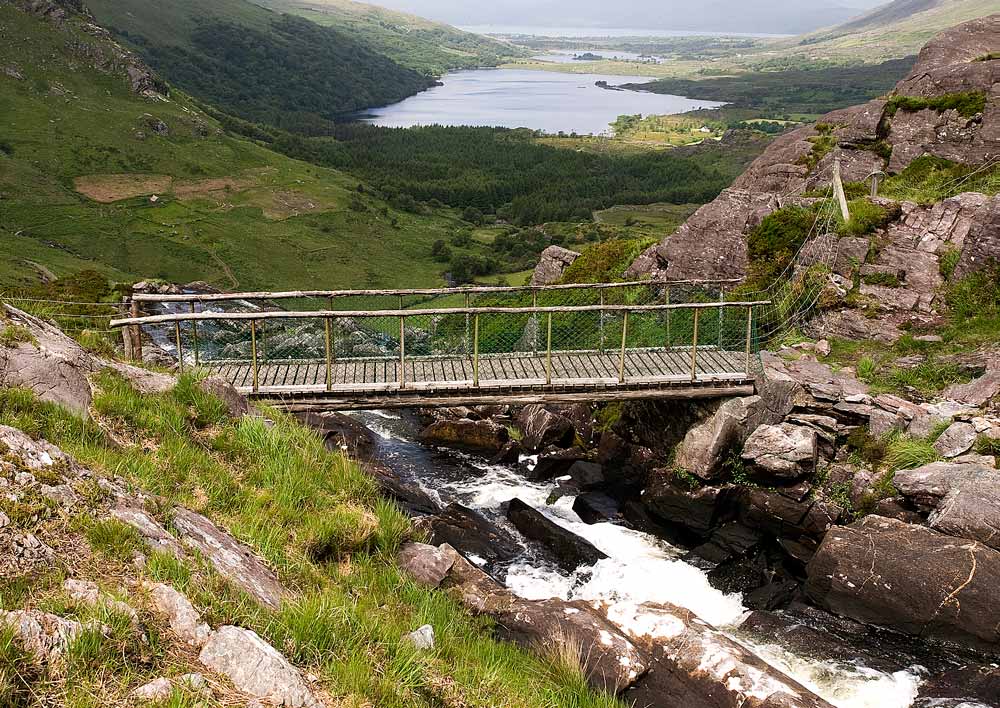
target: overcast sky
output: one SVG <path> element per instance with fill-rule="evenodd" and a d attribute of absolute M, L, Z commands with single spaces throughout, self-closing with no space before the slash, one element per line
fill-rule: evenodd
<path fill-rule="evenodd" d="M 716 0 L 593 0 L 494 0 L 488 3 L 477 0 L 376 0 L 371 3 L 458 25 L 499 25 L 555 27 L 645 28 L 707 31 L 797 33 L 840 22 L 888 0 Z"/>

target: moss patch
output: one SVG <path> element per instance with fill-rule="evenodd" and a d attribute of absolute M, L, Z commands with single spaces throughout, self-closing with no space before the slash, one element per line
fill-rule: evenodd
<path fill-rule="evenodd" d="M 911 112 L 930 109 L 941 113 L 948 110 L 956 110 L 962 117 L 971 118 L 985 110 L 987 95 L 983 92 L 976 91 L 972 92 L 958 92 L 929 98 L 906 96 L 894 96 L 888 100 L 885 110 L 887 116 L 892 117 L 900 110 Z"/>

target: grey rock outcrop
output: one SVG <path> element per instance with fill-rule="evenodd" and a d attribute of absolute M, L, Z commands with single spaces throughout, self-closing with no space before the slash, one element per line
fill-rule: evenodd
<path fill-rule="evenodd" d="M 949 426 L 934 443 L 934 449 L 943 457 L 949 459 L 957 457 L 969 451 L 975 443 L 978 436 L 974 426 L 970 423 L 962 422 L 956 422 Z"/>
<path fill-rule="evenodd" d="M 212 564 L 218 572 L 243 589 L 263 604 L 273 609 L 278 609 L 286 592 L 277 578 L 248 547 L 239 542 L 204 516 L 183 508 L 177 508 L 173 522 L 183 542 L 203 554 Z"/>
<path fill-rule="evenodd" d="M 229 678 L 237 689 L 276 706 L 285 706 L 289 708 L 318 708 L 323 705 L 308 686 L 298 671 L 274 648 L 253 631 L 233 626 L 223 626 L 214 633 L 202 649 L 199 659 L 203 665 Z"/>
<path fill-rule="evenodd" d="M 809 428 L 782 422 L 780 425 L 761 425 L 747 439 L 742 452 L 742 459 L 754 468 L 756 476 L 786 480 L 795 480 L 815 470 L 818 454 L 817 435 L 815 431 Z"/>
<path fill-rule="evenodd" d="M 517 417 L 517 423 L 524 436 L 522 444 L 526 450 L 536 452 L 552 445 L 560 447 L 567 447 L 573 443 L 575 428 L 573 422 L 567 417 L 543 405 L 534 404 L 524 407 Z"/>
<path fill-rule="evenodd" d="M 426 442 L 434 444 L 453 445 L 466 448 L 491 452 L 498 452 L 509 441 L 509 432 L 505 427 L 491 420 L 447 419 L 435 421 L 427 426 L 420 434 L 421 439 Z"/>
<path fill-rule="evenodd" d="M 437 588 L 447 575 L 457 555 L 446 543 L 440 548 L 426 544 L 411 542 L 402 545 L 397 555 L 397 565 L 409 576 L 418 583 L 433 588 Z"/>
<path fill-rule="evenodd" d="M 175 589 L 163 583 L 147 583 L 145 588 L 149 591 L 155 609 L 168 618 L 171 629 L 176 636 L 189 645 L 198 648 L 202 647 L 208 640 L 211 634 L 211 628 L 203 622 L 201 616 L 186 597 Z"/>
<path fill-rule="evenodd" d="M 536 266 L 531 279 L 531 285 L 542 286 L 557 283 L 562 277 L 565 271 L 582 254 L 562 247 L 553 245 L 546 248 L 541 254 L 540 261 Z"/>
<path fill-rule="evenodd" d="M 808 566 L 807 594 L 817 605 L 837 614 L 869 624 L 884 626 L 901 632 L 988 650 L 1000 648 L 1000 606 L 997 602 L 997 589 L 1000 585 L 1000 553 L 976 541 L 960 541 L 927 528 L 877 516 L 870 516 L 845 527 L 836 527 L 829 532 Z"/>

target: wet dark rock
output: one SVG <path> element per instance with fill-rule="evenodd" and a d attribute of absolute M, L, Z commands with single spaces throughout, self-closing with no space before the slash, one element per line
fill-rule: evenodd
<path fill-rule="evenodd" d="M 752 610 L 771 611 L 785 607 L 794 600 L 802 596 L 801 584 L 795 580 L 789 579 L 777 579 L 744 594 L 744 604 Z"/>
<path fill-rule="evenodd" d="M 571 572 L 582 566 L 591 566 L 608 556 L 587 541 L 549 519 L 543 514 L 516 497 L 510 501 L 507 511 L 507 517 L 524 536 L 541 544 L 551 551 L 560 567 Z"/>
<path fill-rule="evenodd" d="M 415 482 L 403 479 L 397 472 L 388 466 L 374 461 L 370 461 L 365 464 L 365 470 L 374 478 L 383 494 L 397 502 L 403 510 L 411 516 L 417 516 L 435 514 L 440 511 L 439 505 Z"/>
<path fill-rule="evenodd" d="M 497 464 L 514 465 L 518 463 L 522 450 L 521 444 L 515 440 L 510 440 L 502 447 L 498 453 L 491 458 L 491 464 Z"/>
<path fill-rule="evenodd" d="M 589 457 L 587 453 L 579 448 L 564 449 L 556 447 L 549 447 L 539 454 L 533 466 L 524 470 L 525 477 L 529 480 L 539 482 L 566 475 L 571 467 L 576 463 Z"/>
<path fill-rule="evenodd" d="M 585 523 L 590 524 L 613 521 L 619 517 L 620 513 L 618 502 L 608 495 L 600 492 L 587 492 L 576 497 L 573 504 L 572 509 Z"/>
<path fill-rule="evenodd" d="M 710 563 L 716 565 L 740 556 L 746 553 L 760 542 L 762 536 L 760 532 L 737 522 L 731 522 L 720 527 L 714 531 L 706 542 L 692 549 L 690 555 L 698 557 Z"/>
<path fill-rule="evenodd" d="M 302 412 L 296 414 L 296 418 L 302 423 L 320 432 L 324 437 L 326 448 L 332 451 L 343 451 L 353 458 L 361 460 L 370 460 L 376 447 L 376 434 L 359 421 L 349 416 L 339 413 L 322 413 Z"/>
<path fill-rule="evenodd" d="M 583 490 L 588 490 L 597 488 L 601 486 L 605 483 L 602 466 L 598 464 L 582 460 L 574 463 L 569 469 L 567 474 L 571 477 L 578 487 Z"/>
<path fill-rule="evenodd" d="M 722 633 L 699 619 L 688 610 L 674 606 L 645 603 L 635 610 L 610 608 L 609 616 L 626 627 L 651 627 L 655 633 L 651 639 L 630 634 L 649 655 L 649 672 L 638 680 L 633 688 L 623 694 L 623 699 L 630 705 L 663 708 L 830 708 L 829 704 Z M 633 615 L 638 611 L 644 615 L 640 621 Z"/>
<path fill-rule="evenodd" d="M 432 423 L 423 430 L 420 435 L 421 440 L 427 443 L 446 445 L 488 452 L 499 452 L 510 439 L 508 429 L 491 420 L 481 420 L 459 419 L 457 420 L 439 420 Z"/>
<path fill-rule="evenodd" d="M 741 497 L 740 512 L 740 520 L 746 525 L 782 539 L 797 540 L 804 536 L 821 539 L 832 525 L 836 523 L 843 511 L 835 505 L 821 500 L 813 500 L 808 497 L 808 487 L 804 497 L 784 490 L 773 490 L 758 488 L 752 488 L 744 491 Z"/>
<path fill-rule="evenodd" d="M 912 703 L 912 708 L 993 708 L 1000 707 L 1000 669 L 995 665 L 971 665 L 942 673 L 927 679 L 920 687 L 917 699 Z"/>
<path fill-rule="evenodd" d="M 528 405 L 517 415 L 517 423 L 524 436 L 522 442 L 525 449 L 529 451 L 536 452 L 552 446 L 563 448 L 572 446 L 576 435 L 575 427 L 571 419 L 542 405 Z"/>
<path fill-rule="evenodd" d="M 669 523 L 678 525 L 702 537 L 706 537 L 718 523 L 721 510 L 731 488 L 709 487 L 693 487 L 668 470 L 658 470 L 651 475 L 650 482 L 642 496 L 643 503 L 653 516 Z"/>
<path fill-rule="evenodd" d="M 420 520 L 419 525 L 428 531 L 431 543 L 438 545 L 444 543 L 449 544 L 467 556 L 476 557 L 488 563 L 511 561 L 523 551 L 523 547 L 506 531 L 490 521 L 483 515 L 458 503 L 451 503 L 436 515 Z"/>
<path fill-rule="evenodd" d="M 876 516 L 870 516 L 848 526 L 831 529 L 809 564 L 806 591 L 812 602 L 835 613 L 862 622 L 886 627 L 910 634 L 996 652 L 1000 645 L 1000 553 L 977 542 L 956 539 L 926 528 Z"/>

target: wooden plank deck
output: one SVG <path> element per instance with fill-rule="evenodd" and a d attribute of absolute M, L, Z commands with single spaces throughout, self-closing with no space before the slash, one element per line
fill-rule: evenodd
<path fill-rule="evenodd" d="M 258 365 L 256 392 L 253 385 L 253 368 L 245 361 L 202 365 L 230 380 L 242 393 L 263 398 L 335 399 L 346 403 L 341 407 L 357 407 L 368 401 L 389 405 L 393 400 L 423 406 L 425 400 L 445 399 L 458 401 L 518 399 L 525 396 L 561 393 L 564 397 L 592 392 L 607 398 L 626 392 L 647 397 L 731 395 L 752 385 L 753 375 L 746 372 L 746 353 L 706 349 L 698 349 L 696 363 L 697 375 L 693 379 L 691 350 L 638 349 L 625 351 L 624 382 L 619 379 L 620 351 L 554 352 L 549 363 L 544 353 L 490 354 L 479 358 L 479 380 L 476 386 L 473 360 L 463 356 L 406 358 L 401 384 L 399 359 L 351 359 L 332 362 L 331 379 L 328 385 L 326 362 L 316 360 L 268 362 Z M 551 381 L 547 381 L 546 372 L 551 367 Z"/>

